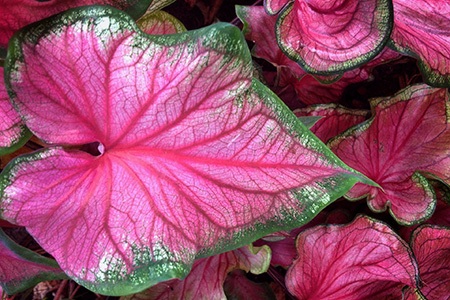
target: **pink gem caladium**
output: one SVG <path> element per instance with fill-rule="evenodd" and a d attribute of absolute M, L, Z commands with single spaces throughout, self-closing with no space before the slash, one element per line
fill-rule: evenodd
<path fill-rule="evenodd" d="M 420 1 L 398 0 L 393 1 L 394 7 L 394 26 L 391 37 L 392 41 L 391 45 L 397 50 L 411 56 L 418 58 L 420 67 L 425 81 L 432 86 L 441 87 L 450 87 L 450 2 L 447 0 L 424 0 Z"/>
<path fill-rule="evenodd" d="M 91 5 L 95 4 L 100 5 L 111 5 L 117 8 L 126 10 L 130 14 L 137 18 L 144 13 L 146 9 L 152 1 L 152 0 L 60 0 L 47 1 L 25 0 L 0 0 L 0 48 L 6 48 L 9 40 L 14 33 L 19 29 L 24 26 L 68 9 L 85 5 Z M 153 0 L 157 2 L 159 0 Z"/>
<path fill-rule="evenodd" d="M 416 229 L 413 234 L 411 247 L 415 255 L 419 268 L 420 276 L 422 283 L 421 291 L 426 297 L 426 299 L 447 299 L 450 294 L 450 229 L 447 227 L 441 227 L 428 225 L 424 225 Z"/>
<path fill-rule="evenodd" d="M 289 58 L 297 62 L 307 71 L 314 74 L 325 75 L 341 72 L 354 68 L 367 62 L 373 58 L 381 51 L 388 40 L 392 29 L 393 10 L 391 1 L 383 0 L 362 0 L 358 1 L 352 0 L 328 1 L 315 0 L 311 1 L 301 0 L 296 0 L 291 2 L 280 12 L 276 27 L 276 33 L 279 45 Z"/>
<path fill-rule="evenodd" d="M 300 233 L 297 240 L 298 257 L 288 271 L 286 278 L 286 284 L 290 292 L 300 300 L 305 299 L 349 299 L 401 299 L 403 288 L 408 287 L 414 290 L 417 285 L 418 275 L 417 266 L 407 244 L 385 224 L 364 216 L 359 216 L 351 223 L 347 225 L 329 225 L 317 226 Z"/>
<path fill-rule="evenodd" d="M 3 67 L 0 67 L 0 155 L 2 155 L 13 152 L 25 144 L 28 139 L 30 138 L 31 134 L 22 122 L 19 114 L 15 110 L 9 98 L 4 81 L 4 72 Z"/>
<path fill-rule="evenodd" d="M 6 293 L 11 294 L 11 295 L 17 293 L 33 286 L 41 281 L 67 278 L 63 271 L 58 267 L 57 263 L 53 260 L 39 255 L 30 250 L 23 247 L 17 244 L 13 241 L 0 229 L 0 285 Z M 1 296 L 1 287 L 0 289 L 0 298 Z"/>
<path fill-rule="evenodd" d="M 133 20 L 120 11 L 105 7 L 89 7 L 73 10 L 43 21 L 39 25 L 22 30 L 11 41 L 5 68 L 7 84 L 14 102 L 27 125 L 34 134 L 54 146 L 13 161 L 3 173 L 1 207 L 2 217 L 10 222 L 24 226 L 69 276 L 91 289 L 104 294 L 122 295 L 140 291 L 163 280 L 186 276 L 196 258 L 230 250 L 246 244 L 270 232 L 294 228 L 308 221 L 324 207 L 343 194 L 357 181 L 370 182 L 344 165 L 264 86 L 252 78 L 253 71 L 250 53 L 240 32 L 236 27 L 220 23 L 197 31 L 165 36 L 149 36 L 140 31 Z"/>
<path fill-rule="evenodd" d="M 182 280 L 176 279 L 160 283 L 141 293 L 131 296 L 121 298 L 121 300 L 146 300 L 181 299 L 185 300 L 206 299 L 227 299 L 223 287 L 227 274 L 234 270 L 242 270 L 256 274 L 261 274 L 267 271 L 270 263 L 271 251 L 268 246 L 258 247 L 246 246 L 241 248 L 214 256 L 197 260 L 188 276 Z"/>
<path fill-rule="evenodd" d="M 444 89 L 437 89 L 431 88 L 426 85 L 415 85 L 404 90 L 392 97 L 374 99 L 371 103 L 374 116 L 366 122 L 353 128 L 330 142 L 331 149 L 348 164 L 361 172 L 379 184 L 381 188 L 358 184 L 347 194 L 349 198 L 356 199 L 368 196 L 368 204 L 373 211 L 385 211 L 388 207 L 390 212 L 396 219 L 400 223 L 409 225 L 428 218 L 433 212 L 436 201 L 435 194 L 430 184 L 423 175 L 425 171 L 430 173 L 450 185 L 450 128 L 449 124 L 450 116 L 448 92 Z"/>

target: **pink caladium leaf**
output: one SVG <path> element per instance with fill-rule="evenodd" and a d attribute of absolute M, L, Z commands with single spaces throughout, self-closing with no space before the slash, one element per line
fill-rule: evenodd
<path fill-rule="evenodd" d="M 294 113 L 298 116 L 322 116 L 311 128 L 311 131 L 323 141 L 325 142 L 352 127 L 366 120 L 371 112 L 364 110 L 349 109 L 336 104 L 324 104 L 322 105 L 318 105 L 312 106 L 302 109 L 295 110 Z"/>
<path fill-rule="evenodd" d="M 33 133 L 53 146 L 13 161 L 3 173 L 3 186 L 0 207 L 3 219 L 24 226 L 45 250 L 52 255 L 67 274 L 90 289 L 104 294 L 121 295 L 138 292 L 161 281 L 186 276 L 195 259 L 238 248 L 270 232 L 298 227 L 313 218 L 320 210 L 345 193 L 358 181 L 371 182 L 345 165 L 324 145 L 260 82 L 252 78 L 253 66 L 244 38 L 236 27 L 221 23 L 200 30 L 174 35 L 152 36 L 142 33 L 131 18 L 122 12 L 109 7 L 90 7 L 73 10 L 46 20 L 15 35 L 10 44 L 5 68 L 8 88 L 18 110 Z"/>
<path fill-rule="evenodd" d="M 388 295 L 394 299 L 401 299 L 402 291 L 404 287 L 416 288 L 418 279 L 417 265 L 407 244 L 387 225 L 365 216 L 359 216 L 351 223 L 347 225 L 326 225 L 314 227 L 300 233 L 297 239 L 297 247 L 299 255 L 290 268 L 286 276 L 286 286 L 291 293 L 299 299 L 385 299 Z"/>
<path fill-rule="evenodd" d="M 264 6 L 267 13 L 271 15 L 275 15 L 279 13 L 283 7 L 291 1 L 292 0 L 264 0 Z"/>
<path fill-rule="evenodd" d="M 171 34 L 180 33 L 186 31 L 186 29 L 182 23 L 177 19 L 171 15 L 163 11 L 157 11 L 155 12 L 147 13 L 139 19 L 137 20 L 137 24 L 142 31 L 148 34 L 157 35 Z"/>
<path fill-rule="evenodd" d="M 285 55 L 278 46 L 275 32 L 275 28 L 277 17 L 268 15 L 261 6 L 236 6 L 236 13 L 237 15 L 243 23 L 243 32 L 246 38 L 247 39 L 255 43 L 252 52 L 253 56 L 264 59 L 278 68 L 279 73 L 284 71 L 296 78 L 300 78 L 307 74 L 300 66 Z M 282 70 L 281 67 L 286 67 L 290 70 Z"/>
<path fill-rule="evenodd" d="M 418 263 L 421 281 L 423 282 L 420 289 L 427 299 L 432 299 L 441 300 L 447 299 L 450 294 L 450 229 L 447 227 L 441 227 L 429 225 L 423 225 L 415 230 L 413 234 L 411 247 Z"/>
<path fill-rule="evenodd" d="M 204 299 L 226 299 L 223 287 L 227 274 L 234 270 L 242 270 L 256 274 L 261 274 L 267 271 L 270 264 L 271 252 L 269 246 L 258 247 L 246 246 L 241 248 L 210 257 L 201 259 L 195 262 L 191 271 L 187 277 L 182 280 L 176 279 L 160 283 L 141 293 L 134 295 L 120 298 L 123 300 L 136 300 L 183 299 L 187 300 Z"/>
<path fill-rule="evenodd" d="M 277 21 L 276 32 L 278 43 L 285 54 L 293 60 L 301 65 L 303 69 L 313 74 L 328 75 L 338 73 L 355 68 L 369 61 L 379 53 L 387 42 L 392 29 L 393 17 L 393 10 L 391 1 L 383 0 L 339 1 L 316 1 L 296 0 L 287 5 L 280 14 Z"/>
<path fill-rule="evenodd" d="M 425 82 L 432 86 L 441 87 L 450 87 L 450 2 L 446 0 L 426 0 L 420 1 L 394 0 L 394 26 L 391 37 L 392 42 L 390 44 L 393 48 L 405 54 L 415 57 L 419 59 L 419 66 L 422 72 Z"/>
<path fill-rule="evenodd" d="M 24 124 L 23 124 L 19 114 L 15 110 L 10 100 L 5 86 L 4 79 L 4 72 L 3 67 L 0 67 L 0 155 L 4 155 L 13 152 L 24 145 L 31 136 L 31 134 Z"/>
<path fill-rule="evenodd" d="M 67 278 L 67 277 L 55 261 L 37 254 L 32 251 L 17 244 L 13 241 L 0 229 L 0 285 L 7 294 L 14 294 L 31 287 L 42 281 Z"/>
<path fill-rule="evenodd" d="M 29 24 L 43 19 L 71 8 L 87 5 L 111 5 L 117 8 L 125 10 L 136 18 L 142 15 L 152 1 L 152 0 L 59 0 L 47 1 L 25 0 L 0 0 L 0 28 L 0 48 L 6 48 L 9 40 L 14 33 L 19 29 Z M 159 0 L 153 0 L 157 2 Z"/>
<path fill-rule="evenodd" d="M 391 97 L 374 99 L 371 103 L 373 114 L 372 118 L 359 126 L 354 127 L 330 142 L 331 149 L 348 164 L 361 172 L 379 184 L 381 188 L 358 184 L 346 195 L 351 199 L 358 199 L 368 196 L 368 204 L 371 209 L 378 212 L 385 211 L 388 207 L 390 212 L 399 223 L 409 225 L 420 222 L 431 215 L 435 207 L 436 199 L 433 189 L 423 175 L 427 171 L 450 185 L 450 151 L 448 146 L 450 142 L 450 109 L 448 92 L 444 89 L 436 89 L 423 84 L 419 84 L 405 89 Z"/>

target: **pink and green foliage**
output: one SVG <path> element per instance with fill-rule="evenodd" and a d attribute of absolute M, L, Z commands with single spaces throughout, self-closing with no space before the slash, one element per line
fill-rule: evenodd
<path fill-rule="evenodd" d="M 38 137 L 53 146 L 15 160 L 3 171 L 1 207 L 2 217 L 10 222 L 24 226 L 43 248 L 54 257 L 69 276 L 92 290 L 111 295 L 122 295 L 140 291 L 163 280 L 187 275 L 195 259 L 240 247 L 270 232 L 298 227 L 311 219 L 324 207 L 342 195 L 358 181 L 372 183 L 343 164 L 266 88 L 252 77 L 253 71 L 250 54 L 238 29 L 223 23 L 179 35 L 151 36 L 141 33 L 132 19 L 122 12 L 111 8 L 97 6 L 72 10 L 21 31 L 11 40 L 5 67 L 7 85 L 13 102 L 30 130 Z"/>
<path fill-rule="evenodd" d="M 204 299 L 209 299 L 213 300 L 226 299 L 224 288 L 224 283 L 229 273 L 236 270 L 242 270 L 256 274 L 261 274 L 267 271 L 270 264 L 271 252 L 269 246 L 258 247 L 246 246 L 241 248 L 214 256 L 197 260 L 194 264 L 191 271 L 187 277 L 182 280 L 176 279 L 158 284 L 141 293 L 130 296 L 121 297 L 121 300 L 142 300 L 183 299 L 187 300 Z"/>
<path fill-rule="evenodd" d="M 299 64 L 310 73 L 321 75 L 329 75 L 333 73 L 341 73 L 366 63 L 377 55 L 388 41 L 392 28 L 393 11 L 391 2 L 386 0 L 365 0 L 355 1 L 351 0 L 331 1 L 325 1 L 315 0 L 311 1 L 301 0 L 296 0 L 289 3 L 279 14 L 276 26 L 276 34 L 279 46 L 287 56 Z"/>
<path fill-rule="evenodd" d="M 42 281 L 49 280 L 66 278 L 64 272 L 58 267 L 57 263 L 53 260 L 39 255 L 26 248 L 19 246 L 13 241 L 0 228 L 0 298 L 2 288 L 6 293 L 11 295 L 31 287 Z"/>
<path fill-rule="evenodd" d="M 418 272 L 416 263 L 407 244 L 390 228 L 382 223 L 364 216 L 360 216 L 348 225 L 324 225 L 311 228 L 300 233 L 297 240 L 298 257 L 289 269 L 286 278 L 286 284 L 290 292 L 299 299 L 389 299 L 401 299 L 404 288 L 415 290 L 418 283 Z"/>
<path fill-rule="evenodd" d="M 450 231 L 449 227 L 442 227 L 427 225 L 423 225 L 414 231 L 412 238 L 412 243 L 411 247 L 419 265 L 419 270 L 422 283 L 421 291 L 427 299 L 440 300 L 448 299 L 450 288 Z"/>
<path fill-rule="evenodd" d="M 274 28 L 275 28 L 277 17 L 268 15 L 261 6 L 236 6 L 236 13 L 243 23 L 243 32 L 247 39 L 255 43 L 252 49 L 252 54 L 269 62 L 277 68 L 276 75 L 265 73 L 264 77 L 271 88 L 280 95 L 280 91 L 285 91 L 291 89 L 295 90 L 294 99 L 281 98 L 291 107 L 296 108 L 311 105 L 325 103 L 336 103 L 342 95 L 344 89 L 352 83 L 360 82 L 368 79 L 373 68 L 379 65 L 399 58 L 399 54 L 387 48 L 384 49 L 377 57 L 361 67 L 346 72 L 341 76 L 327 76 L 318 78 L 311 75 L 301 68 L 300 65 L 288 58 L 281 50 L 278 46 Z M 323 84 L 319 81 L 330 81 L 331 83 Z"/>
<path fill-rule="evenodd" d="M 448 146 L 450 142 L 450 106 L 448 92 L 444 89 L 432 88 L 422 84 L 413 86 L 401 91 L 393 97 L 380 98 L 371 100 L 373 116 L 370 120 L 358 126 L 354 127 L 330 142 L 330 148 L 345 162 L 350 166 L 361 172 L 380 185 L 380 187 L 373 187 L 362 184 L 355 185 L 346 196 L 351 199 L 359 199 L 368 196 L 368 203 L 371 209 L 380 212 L 389 208 L 390 212 L 399 223 L 412 225 L 430 217 L 435 208 L 436 198 L 432 187 L 425 177 L 426 173 L 432 174 L 447 184 L 450 184 L 450 151 Z"/>
<path fill-rule="evenodd" d="M 334 137 L 348 129 L 366 120 L 369 114 L 369 111 L 363 110 L 352 110 L 336 104 L 324 104 L 320 105 L 312 106 L 294 111 L 297 116 L 320 116 L 321 118 L 311 127 L 311 131 L 324 142 L 327 142 L 329 139 Z"/>
<path fill-rule="evenodd" d="M 3 67 L 0 67 L 0 138 L 0 156 L 8 153 L 13 152 L 22 146 L 30 137 L 30 133 L 24 125 L 21 120 L 20 116 L 14 109 L 12 105 L 9 100 L 9 98 L 4 82 L 4 72 Z"/>
<path fill-rule="evenodd" d="M 142 15 L 152 0 L 66 0 L 40 1 L 32 0 L 0 0 L 0 15 L 2 16 L 0 19 L 0 48 L 6 48 L 9 40 L 16 31 L 24 26 L 61 12 L 71 8 L 87 5 L 91 5 L 95 4 L 102 5 L 111 5 L 117 8 L 126 10 L 127 12 L 135 17 Z M 159 0 L 153 0 L 157 2 Z"/>
<path fill-rule="evenodd" d="M 268 14 L 273 15 L 278 14 L 284 6 L 290 2 L 290 0 L 264 0 L 264 6 Z"/>
<path fill-rule="evenodd" d="M 48 279 L 69 278 L 95 292 L 130 299 L 399 299 L 447 299 L 450 294 L 450 213 L 450 111 L 448 91 L 410 82 L 426 82 L 437 87 L 449 87 L 449 5 L 447 1 L 361 0 L 265 0 L 261 7 L 261 1 L 239 0 L 233 25 L 242 20 L 242 32 L 224 22 L 189 32 L 184 29 L 204 26 L 189 22 L 191 11 L 172 9 L 187 3 L 210 17 L 213 11 L 232 4 L 221 0 L 88 0 L 16 1 L 0 0 L 1 101 L 0 150 L 0 225 L 10 235 L 23 225 L 39 244 L 48 259 L 12 242 L 0 229 L 0 292 L 14 294 Z M 390 78 L 389 69 L 416 60 L 419 67 Z M 160 9 L 173 3 L 167 10 L 178 16 L 189 15 L 184 24 Z M 77 297 L 64 296 L 64 284 L 60 284 L 54 300 Z M 16 155 L 38 148 L 44 148 L 7 162 Z M 56 16 L 50 15 L 87 4 L 98 5 L 73 9 Z M 254 45 L 249 52 L 243 35 Z M 368 197 L 367 201 L 346 201 L 344 194 L 351 200 Z M 253 77 L 266 81 L 272 92 Z M 16 30 L 3 61 L 8 40 Z"/>
<path fill-rule="evenodd" d="M 394 28 L 391 36 L 393 48 L 401 52 L 419 59 L 419 66 L 426 82 L 432 86 L 441 87 L 450 87 L 450 2 L 446 0 L 424 0 L 420 1 L 398 0 L 394 0 Z"/>

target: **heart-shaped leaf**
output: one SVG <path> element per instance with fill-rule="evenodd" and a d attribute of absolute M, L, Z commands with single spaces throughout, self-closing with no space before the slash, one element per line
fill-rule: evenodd
<path fill-rule="evenodd" d="M 424 225 L 416 229 L 413 234 L 411 246 L 419 266 L 420 277 L 423 283 L 420 291 L 429 299 L 447 299 L 450 294 L 450 229 L 442 227 L 428 225 Z"/>
<path fill-rule="evenodd" d="M 104 294 L 123 295 L 140 291 L 163 280 L 186 276 L 195 258 L 226 251 L 242 246 L 270 232 L 298 227 L 309 220 L 324 207 L 345 193 L 357 180 L 370 181 L 343 165 L 265 86 L 250 77 L 253 73 L 251 57 L 243 37 L 236 27 L 221 23 L 199 30 L 176 35 L 150 36 L 139 31 L 134 21 L 121 11 L 105 7 L 90 7 L 67 12 L 20 32 L 10 43 L 6 67 L 8 88 L 18 109 L 32 132 L 50 144 L 70 145 L 66 148 L 55 146 L 16 160 L 3 172 L 3 194 L 1 207 L 4 219 L 24 226 L 57 261 L 68 275 L 93 290 Z M 73 148 L 82 146 L 88 153 Z"/>
<path fill-rule="evenodd" d="M 359 216 L 351 223 L 347 225 L 329 225 L 317 226 L 300 233 L 297 240 L 298 257 L 288 271 L 286 278 L 286 285 L 291 293 L 299 299 L 384 299 L 388 296 L 400 300 L 404 286 L 416 288 L 418 276 L 417 266 L 407 244 L 385 224 L 363 216 Z"/>
<path fill-rule="evenodd" d="M 267 271 L 270 263 L 271 253 L 269 246 L 258 247 L 247 246 L 221 254 L 206 258 L 201 259 L 195 262 L 191 271 L 187 277 L 182 280 L 176 279 L 161 283 L 141 293 L 131 296 L 121 298 L 121 300 L 141 300 L 174 299 L 195 300 L 199 299 L 212 300 L 226 299 L 223 287 L 226 278 L 229 273 L 234 270 L 242 270 L 256 274 L 261 274 Z"/>
<path fill-rule="evenodd" d="M 444 89 L 437 89 L 431 88 L 426 85 L 415 85 L 404 90 L 392 97 L 374 99 L 371 103 L 374 117 L 359 126 L 353 128 L 330 142 L 331 149 L 348 164 L 361 172 L 379 184 L 381 188 L 367 186 L 359 183 L 346 195 L 352 199 L 359 199 L 368 196 L 368 204 L 373 211 L 384 211 L 387 207 L 399 223 L 410 225 L 430 217 L 434 209 L 436 200 L 433 189 L 427 180 L 423 177 L 423 172 L 428 172 L 433 174 L 450 185 L 450 124 L 450 113 L 448 92 Z"/>
<path fill-rule="evenodd" d="M 398 0 L 394 0 L 394 26 L 391 37 L 392 41 L 391 46 L 401 52 L 419 59 L 419 66 L 426 82 L 432 86 L 441 87 L 450 87 L 450 2 L 447 0 L 424 0 L 420 1 Z"/>
<path fill-rule="evenodd" d="M 13 241 L 0 229 L 0 284 L 6 293 L 11 295 L 17 293 L 33 286 L 41 281 L 67 278 L 63 271 L 58 266 L 54 260 L 41 256 L 17 244 Z M 0 290 L 0 297 L 1 295 L 1 288 Z"/>
<path fill-rule="evenodd" d="M 293 60 L 301 65 L 303 69 L 313 74 L 324 75 L 330 75 L 352 69 L 369 61 L 379 53 L 387 42 L 392 29 L 393 17 L 393 10 L 391 1 L 385 0 L 363 0 L 357 1 L 345 0 L 341 1 L 297 0 L 290 3 L 283 9 L 279 16 L 276 27 L 276 33 L 279 45 L 285 54 Z"/>
<path fill-rule="evenodd" d="M 20 117 L 13 107 L 9 99 L 4 82 L 4 72 L 3 67 L 0 67 L 0 155 L 4 155 L 13 152 L 24 145 L 29 138 L 30 138 L 31 134 L 22 122 Z"/>
<path fill-rule="evenodd" d="M 0 48 L 6 48 L 9 40 L 15 31 L 24 26 L 68 9 L 85 5 L 91 5 L 95 4 L 100 5 L 111 5 L 117 8 L 125 10 L 136 18 L 143 14 L 151 2 L 154 1 L 158 2 L 158 0 L 59 0 L 47 1 L 25 0 L 0 0 Z"/>

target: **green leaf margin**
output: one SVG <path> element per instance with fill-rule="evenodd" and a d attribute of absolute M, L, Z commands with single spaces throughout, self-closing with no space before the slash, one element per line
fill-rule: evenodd
<path fill-rule="evenodd" d="M 48 271 L 45 271 L 40 274 L 30 276 L 29 278 L 25 278 L 19 282 L 12 282 L 6 283 L 1 281 L 0 284 L 4 290 L 7 294 L 12 295 L 23 291 L 34 286 L 40 282 L 45 281 L 61 279 L 69 279 L 61 270 L 61 273 L 52 272 Z M 27 261 L 34 263 L 40 264 L 46 267 L 59 268 L 59 266 L 55 260 L 42 256 L 26 248 L 19 245 L 9 238 L 0 227 L 0 243 L 1 243 L 17 255 Z"/>

